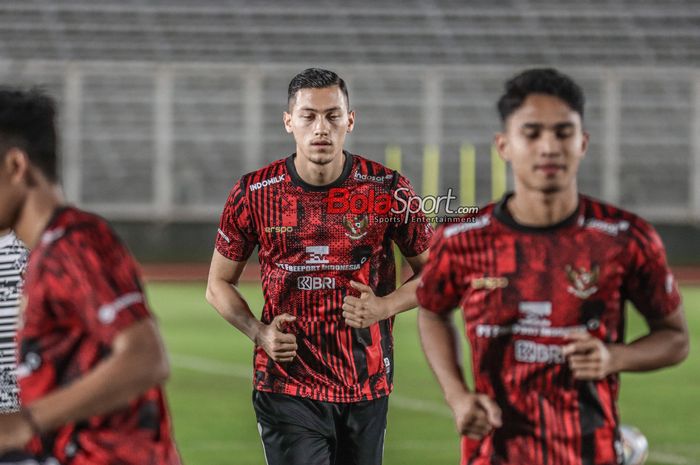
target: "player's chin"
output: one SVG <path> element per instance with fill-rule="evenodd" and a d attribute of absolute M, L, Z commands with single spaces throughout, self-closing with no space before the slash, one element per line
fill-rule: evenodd
<path fill-rule="evenodd" d="M 555 180 L 555 181 L 542 183 L 539 189 L 541 193 L 548 194 L 555 194 L 564 190 L 565 190 L 564 184 Z"/>

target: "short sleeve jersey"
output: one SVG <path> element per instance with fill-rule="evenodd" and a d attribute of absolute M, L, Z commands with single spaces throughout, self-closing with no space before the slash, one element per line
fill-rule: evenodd
<path fill-rule="evenodd" d="M 397 244 L 404 256 L 413 257 L 427 250 L 432 234 L 432 227 L 422 213 L 398 213 L 414 193 L 408 180 L 396 172 L 363 157 L 346 153 L 342 175 L 329 186 L 315 186 L 305 183 L 296 172 L 293 155 L 240 178 L 232 189 L 222 214 L 215 250 L 233 261 L 245 261 L 257 246 L 265 301 L 261 320 L 268 324 L 276 315 L 287 313 L 298 317 L 288 330 L 296 334 L 298 347 L 297 356 L 293 362 L 281 364 L 275 362 L 258 346 L 255 353 L 254 384 L 256 390 L 293 395 L 331 402 L 353 402 L 387 396 L 392 388 L 393 364 L 392 318 L 362 329 L 354 329 L 346 325 L 342 316 L 343 297 L 360 294 L 349 286 L 351 280 L 367 284 L 381 297 L 395 290 L 396 276 L 393 243 Z"/>
<path fill-rule="evenodd" d="M 436 238 L 417 293 L 421 307 L 440 314 L 461 306 L 471 347 L 476 390 L 494 398 L 503 411 L 503 426 L 479 443 L 465 449 L 464 463 L 480 465 L 487 464 L 557 463 L 606 465 L 618 463 L 620 452 L 617 434 L 618 375 L 595 382 L 575 381 L 562 354 L 562 346 L 571 341 L 566 337 L 574 331 L 586 331 L 608 343 L 622 342 L 624 337 L 624 303 L 630 300 L 647 320 L 656 320 L 671 314 L 679 307 L 681 301 L 675 280 L 667 264 L 661 239 L 650 225 L 635 215 L 581 195 L 578 209 L 560 224 L 545 228 L 532 228 L 518 225 L 508 213 L 504 200 L 488 206 L 469 221 L 441 229 Z"/>
<path fill-rule="evenodd" d="M 28 404 L 75 381 L 89 372 L 110 354 L 112 343 L 117 335 L 139 321 L 152 318 L 142 288 L 139 269 L 127 250 L 103 219 L 73 208 L 62 208 L 57 211 L 41 237 L 40 242 L 30 255 L 24 291 L 25 302 L 18 334 L 19 352 L 17 375 L 20 386 L 22 404 Z M 30 451 L 39 456 L 53 456 L 61 463 L 76 465 L 135 465 L 140 464 L 179 465 L 180 461 L 172 437 L 170 419 L 162 389 L 154 387 L 130 402 L 128 406 L 108 414 L 95 416 L 80 422 L 68 424 L 32 440 Z"/>

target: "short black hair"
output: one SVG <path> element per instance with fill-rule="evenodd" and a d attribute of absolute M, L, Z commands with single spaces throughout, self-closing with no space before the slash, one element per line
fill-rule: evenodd
<path fill-rule="evenodd" d="M 536 68 L 526 70 L 513 77 L 505 83 L 505 92 L 498 101 L 497 107 L 501 120 L 504 124 L 509 116 L 520 107 L 530 94 L 543 94 L 557 97 L 566 103 L 583 118 L 584 112 L 585 98 L 581 87 L 568 76 L 552 68 Z"/>
<path fill-rule="evenodd" d="M 57 139 L 55 123 L 55 101 L 40 88 L 32 88 L 28 90 L 12 87 L 0 86 L 0 157 L 4 157 L 10 149 L 17 148 L 26 153 L 31 163 L 40 169 L 45 176 L 52 182 L 56 182 L 58 178 L 57 165 Z"/>
<path fill-rule="evenodd" d="M 319 68 L 308 68 L 295 76 L 291 81 L 288 88 L 288 105 L 290 105 L 295 97 L 297 92 L 302 89 L 309 88 L 324 88 L 338 86 L 344 95 L 349 111 L 349 96 L 346 84 L 344 80 L 338 76 L 335 72 Z"/>

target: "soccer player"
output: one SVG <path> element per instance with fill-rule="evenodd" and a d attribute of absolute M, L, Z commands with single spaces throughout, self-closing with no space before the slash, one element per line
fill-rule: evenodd
<path fill-rule="evenodd" d="M 0 229 L 11 228 L 31 250 L 25 281 L 17 340 L 19 349 L 17 374 L 22 407 L 19 412 L 0 415 L 0 454 L 25 447 L 36 458 L 52 463 L 79 465 L 179 465 L 180 461 L 171 434 L 170 420 L 161 386 L 170 370 L 156 324 L 146 304 L 136 263 L 105 221 L 96 216 L 66 205 L 58 188 L 54 102 L 41 92 L 2 88 L 0 92 Z"/>
<path fill-rule="evenodd" d="M 0 230 L 0 413 L 12 412 L 19 409 L 19 392 L 15 376 L 16 362 L 16 347 L 15 338 L 18 321 L 22 277 L 27 257 L 27 250 L 9 229 Z"/>
<path fill-rule="evenodd" d="M 581 88 L 568 77 L 552 69 L 530 69 L 509 80 L 498 103 L 503 129 L 494 139 L 501 157 L 512 165 L 515 190 L 496 203 L 487 206 L 470 222 L 447 227 L 438 232 L 417 293 L 420 305 L 419 328 L 423 349 L 454 414 L 458 431 L 462 434 L 462 463 L 476 465 L 542 464 L 609 465 L 622 463 L 619 438 L 617 400 L 620 372 L 654 370 L 681 362 L 688 354 L 688 333 L 677 285 L 666 262 L 664 247 L 654 229 L 638 216 L 578 193 L 576 175 L 587 149 L 589 137 L 583 128 L 584 98 Z M 465 384 L 450 316 L 454 307 L 461 306 L 471 347 L 475 390 L 471 391 Z M 630 300 L 649 323 L 649 334 L 629 343 L 624 342 L 624 301 Z"/>
<path fill-rule="evenodd" d="M 350 109 L 346 83 L 334 72 L 312 67 L 293 77 L 288 89 L 288 109 L 284 114 L 284 127 L 296 141 L 296 153 L 240 178 L 231 191 L 222 214 L 208 281 L 207 299 L 227 321 L 249 337 L 255 346 L 253 403 L 268 465 L 381 464 L 389 394 L 392 388 L 393 367 L 392 316 L 416 306 L 415 291 L 418 280 L 410 280 L 395 291 L 395 268 L 392 241 L 396 243 L 416 274 L 425 262 L 432 229 L 420 212 L 407 219 L 386 209 L 389 196 L 407 201 L 413 192 L 405 177 L 375 162 L 343 150 L 345 136 L 354 129 L 355 115 Z M 265 301 L 260 322 L 254 315 L 236 287 L 247 260 L 257 245 Z"/>

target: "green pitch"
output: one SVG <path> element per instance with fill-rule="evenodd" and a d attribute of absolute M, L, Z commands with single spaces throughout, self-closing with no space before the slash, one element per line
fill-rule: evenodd
<path fill-rule="evenodd" d="M 151 284 L 148 288 L 151 305 L 158 316 L 171 358 L 172 374 L 168 386 L 169 401 L 174 419 L 176 437 L 186 465 L 265 465 L 251 403 L 252 343 L 225 322 L 205 301 L 203 284 Z M 696 350 L 700 342 L 700 288 L 685 288 L 684 297 L 693 340 L 690 358 L 680 367 L 649 374 L 623 376 L 621 407 L 623 422 L 638 426 L 650 440 L 651 459 L 646 463 L 653 465 L 700 464 L 700 417 L 698 405 L 700 398 L 700 355 Z M 396 327 L 395 392 L 391 396 L 384 465 L 458 464 L 458 440 L 451 417 L 419 347 L 414 311 L 398 316 Z M 260 310 L 262 301 L 259 285 L 244 285 L 242 289 L 255 312 Z M 639 335 L 645 327 L 638 318 L 632 317 L 627 336 Z"/>

